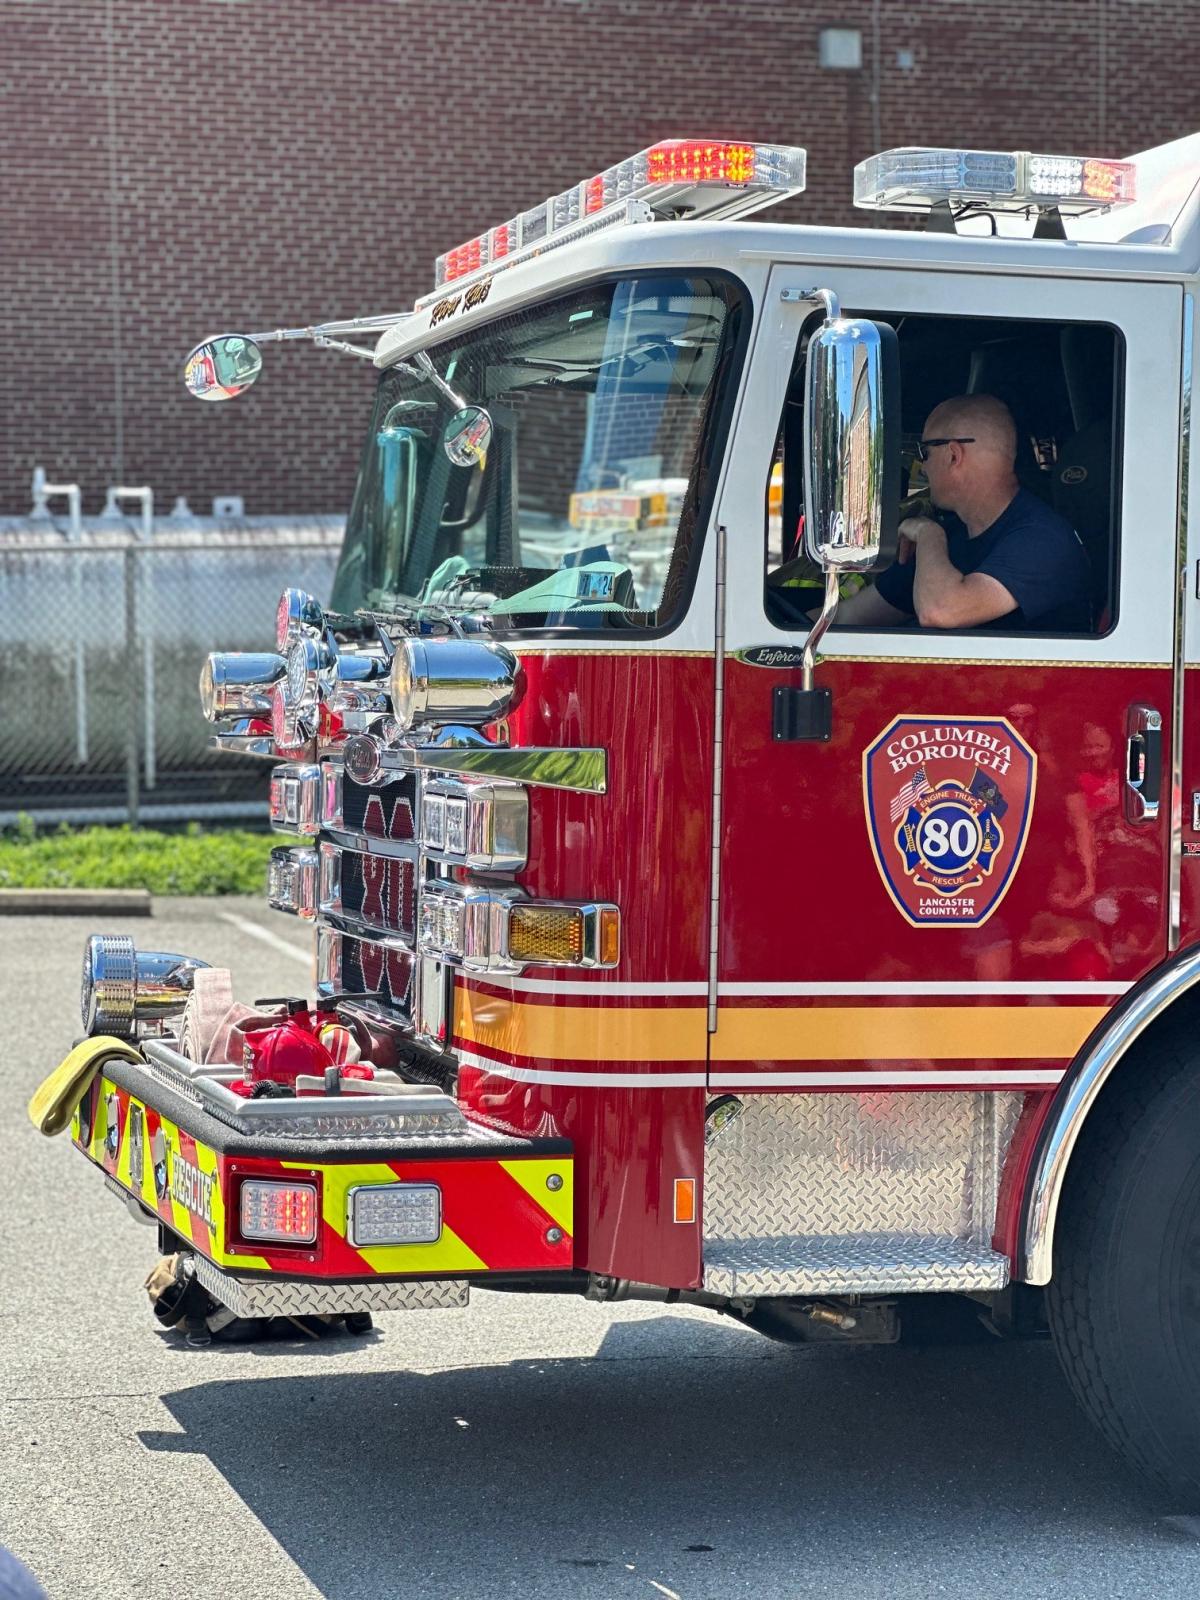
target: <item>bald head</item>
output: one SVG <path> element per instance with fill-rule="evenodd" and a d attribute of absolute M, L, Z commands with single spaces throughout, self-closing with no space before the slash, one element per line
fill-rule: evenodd
<path fill-rule="evenodd" d="M 1002 401 L 991 395 L 975 394 L 954 397 L 939 404 L 929 416 L 924 431 L 926 437 L 967 437 L 975 439 L 975 451 L 993 458 L 1010 473 L 1016 458 L 1016 431 L 1012 414 Z"/>
<path fill-rule="evenodd" d="M 956 513 L 969 529 L 986 527 L 1013 498 L 1019 487 L 1015 471 L 1017 437 L 1013 418 L 1007 406 L 995 396 L 979 394 L 954 397 L 939 404 L 927 418 L 922 438 L 943 441 L 926 452 L 924 470 L 934 506 Z"/>

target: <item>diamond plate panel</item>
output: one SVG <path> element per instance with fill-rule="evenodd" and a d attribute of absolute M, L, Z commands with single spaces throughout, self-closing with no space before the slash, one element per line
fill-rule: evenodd
<path fill-rule="evenodd" d="M 194 1257 L 196 1279 L 216 1299 L 239 1317 L 296 1316 L 371 1311 L 458 1308 L 469 1304 L 469 1283 L 459 1280 L 431 1282 L 387 1281 L 341 1284 L 312 1281 L 264 1279 L 260 1281 L 235 1278 L 221 1271 L 204 1257 Z"/>
<path fill-rule="evenodd" d="M 785 1237 L 721 1243 L 707 1248 L 703 1287 L 711 1292 L 746 1297 L 790 1295 L 879 1294 L 907 1292 L 996 1290 L 1005 1286 L 1009 1275 L 1007 1259 L 991 1251 L 939 1238 L 908 1235 L 864 1234 L 813 1238 Z"/>
<path fill-rule="evenodd" d="M 736 1280 L 739 1293 L 888 1292 L 921 1288 L 994 1288 L 1006 1281 L 1007 1264 L 989 1250 L 1000 1171 L 1023 1101 L 1022 1094 L 893 1092 L 853 1094 L 746 1096 L 743 1112 L 706 1152 L 704 1210 L 706 1286 L 723 1293 Z"/>

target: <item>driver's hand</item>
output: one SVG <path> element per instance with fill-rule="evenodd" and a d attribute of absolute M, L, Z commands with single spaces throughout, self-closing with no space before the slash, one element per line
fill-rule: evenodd
<path fill-rule="evenodd" d="M 909 560 L 912 553 L 919 545 L 922 539 L 927 537 L 932 533 L 941 535 L 944 531 L 940 524 L 928 517 L 919 516 L 904 519 L 899 525 L 899 533 L 901 541 L 899 560 Z M 903 554 L 904 543 L 908 545 L 909 555 Z"/>

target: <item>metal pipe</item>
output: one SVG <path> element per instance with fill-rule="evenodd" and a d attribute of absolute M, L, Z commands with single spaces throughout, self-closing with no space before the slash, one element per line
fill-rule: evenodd
<path fill-rule="evenodd" d="M 74 560 L 72 583 L 74 616 L 73 661 L 76 737 L 76 760 L 82 766 L 86 766 L 89 758 L 88 720 L 87 716 L 84 611 L 81 557 Z M 48 502 L 52 497 L 65 496 L 68 503 L 68 539 L 75 544 L 82 543 L 81 487 L 77 484 L 52 485 L 47 482 L 44 469 L 35 466 L 32 483 L 32 519 L 49 518 Z"/>
<path fill-rule="evenodd" d="M 131 544 L 124 550 L 124 594 L 126 670 L 128 691 L 133 702 L 127 722 L 126 765 L 127 813 L 130 825 L 136 827 L 138 823 L 138 809 L 139 789 L 136 706 L 137 686 L 137 576 L 135 547 Z"/>
<path fill-rule="evenodd" d="M 153 602 L 154 588 L 152 575 L 147 559 L 141 558 L 142 613 L 147 624 L 143 629 L 142 648 L 143 664 L 144 774 L 146 789 L 151 790 L 156 786 L 156 697 L 153 620 Z M 154 513 L 154 494 L 149 486 L 110 486 L 107 491 L 106 507 L 115 508 L 122 501 L 137 501 L 141 507 L 140 539 L 148 543 L 153 535 Z"/>

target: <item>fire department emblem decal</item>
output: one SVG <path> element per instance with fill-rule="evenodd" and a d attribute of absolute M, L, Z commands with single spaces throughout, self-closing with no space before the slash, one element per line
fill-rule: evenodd
<path fill-rule="evenodd" d="M 987 921 L 1002 901 L 1021 858 L 1032 812 L 1036 783 L 1036 756 L 1005 719 L 909 715 L 896 718 L 863 754 L 864 804 L 873 851 L 885 886 L 902 915 L 913 926 L 975 927 Z"/>

